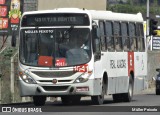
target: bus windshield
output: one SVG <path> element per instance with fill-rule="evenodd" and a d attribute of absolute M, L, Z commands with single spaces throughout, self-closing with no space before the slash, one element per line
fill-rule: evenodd
<path fill-rule="evenodd" d="M 54 67 L 65 66 L 72 66 L 77 65 L 84 64 L 90 61 L 91 57 L 91 44 L 90 29 L 86 28 L 75 28 L 71 26 L 72 27 L 66 28 L 56 28 L 36 29 L 22 29 L 20 33 L 20 60 L 23 64 L 31 66 Z"/>

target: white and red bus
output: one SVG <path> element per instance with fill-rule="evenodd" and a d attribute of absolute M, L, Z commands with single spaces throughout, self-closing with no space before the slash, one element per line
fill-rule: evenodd
<path fill-rule="evenodd" d="M 19 79 L 21 96 L 32 96 L 35 105 L 44 105 L 47 97 L 61 97 L 62 103 L 65 104 L 73 104 L 78 103 L 83 96 L 90 96 L 94 104 L 103 104 L 104 100 L 104 95 L 113 95 L 113 101 L 124 101 L 131 102 L 134 91 L 140 91 L 146 88 L 147 64 L 147 57 L 143 26 L 143 19 L 141 13 L 133 14 L 116 13 L 109 11 L 98 11 L 73 8 L 59 8 L 59 9 L 43 11 L 25 12 L 22 17 L 20 25 L 19 52 Z"/>

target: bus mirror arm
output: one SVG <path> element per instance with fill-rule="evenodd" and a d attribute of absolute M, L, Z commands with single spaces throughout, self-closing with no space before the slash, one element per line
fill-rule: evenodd
<path fill-rule="evenodd" d="M 99 38 L 100 36 L 100 30 L 97 25 L 94 25 L 92 26 L 93 30 L 93 34 L 95 38 Z"/>

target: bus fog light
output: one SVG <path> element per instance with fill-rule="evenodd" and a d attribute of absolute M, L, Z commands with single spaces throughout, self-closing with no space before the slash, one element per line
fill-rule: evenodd
<path fill-rule="evenodd" d="M 89 77 L 91 76 L 92 72 L 89 73 L 87 72 L 82 74 L 75 80 L 75 83 L 82 83 L 88 81 Z"/>
<path fill-rule="evenodd" d="M 80 92 L 89 91 L 89 87 L 76 87 L 76 92 Z"/>

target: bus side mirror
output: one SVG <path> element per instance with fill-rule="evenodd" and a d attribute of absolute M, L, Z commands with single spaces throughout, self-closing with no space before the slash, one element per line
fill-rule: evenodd
<path fill-rule="evenodd" d="M 92 32 L 93 44 L 93 51 L 96 53 L 100 51 L 100 38 L 99 40 L 100 36 L 99 38 L 100 34 L 98 26 L 95 25 L 91 28 L 93 28 Z"/>
<path fill-rule="evenodd" d="M 98 26 L 94 25 L 96 26 L 91 27 L 93 28 L 92 31 L 93 45 L 93 51 L 95 54 L 95 58 L 96 60 L 100 59 L 100 32 Z"/>
<path fill-rule="evenodd" d="M 100 31 L 97 25 L 95 25 L 91 28 L 93 28 L 92 34 L 94 38 L 99 38 L 100 36 Z"/>
<path fill-rule="evenodd" d="M 11 40 L 11 45 L 12 47 L 16 47 L 16 37 L 17 37 L 15 33 L 16 32 L 13 32 Z"/>

